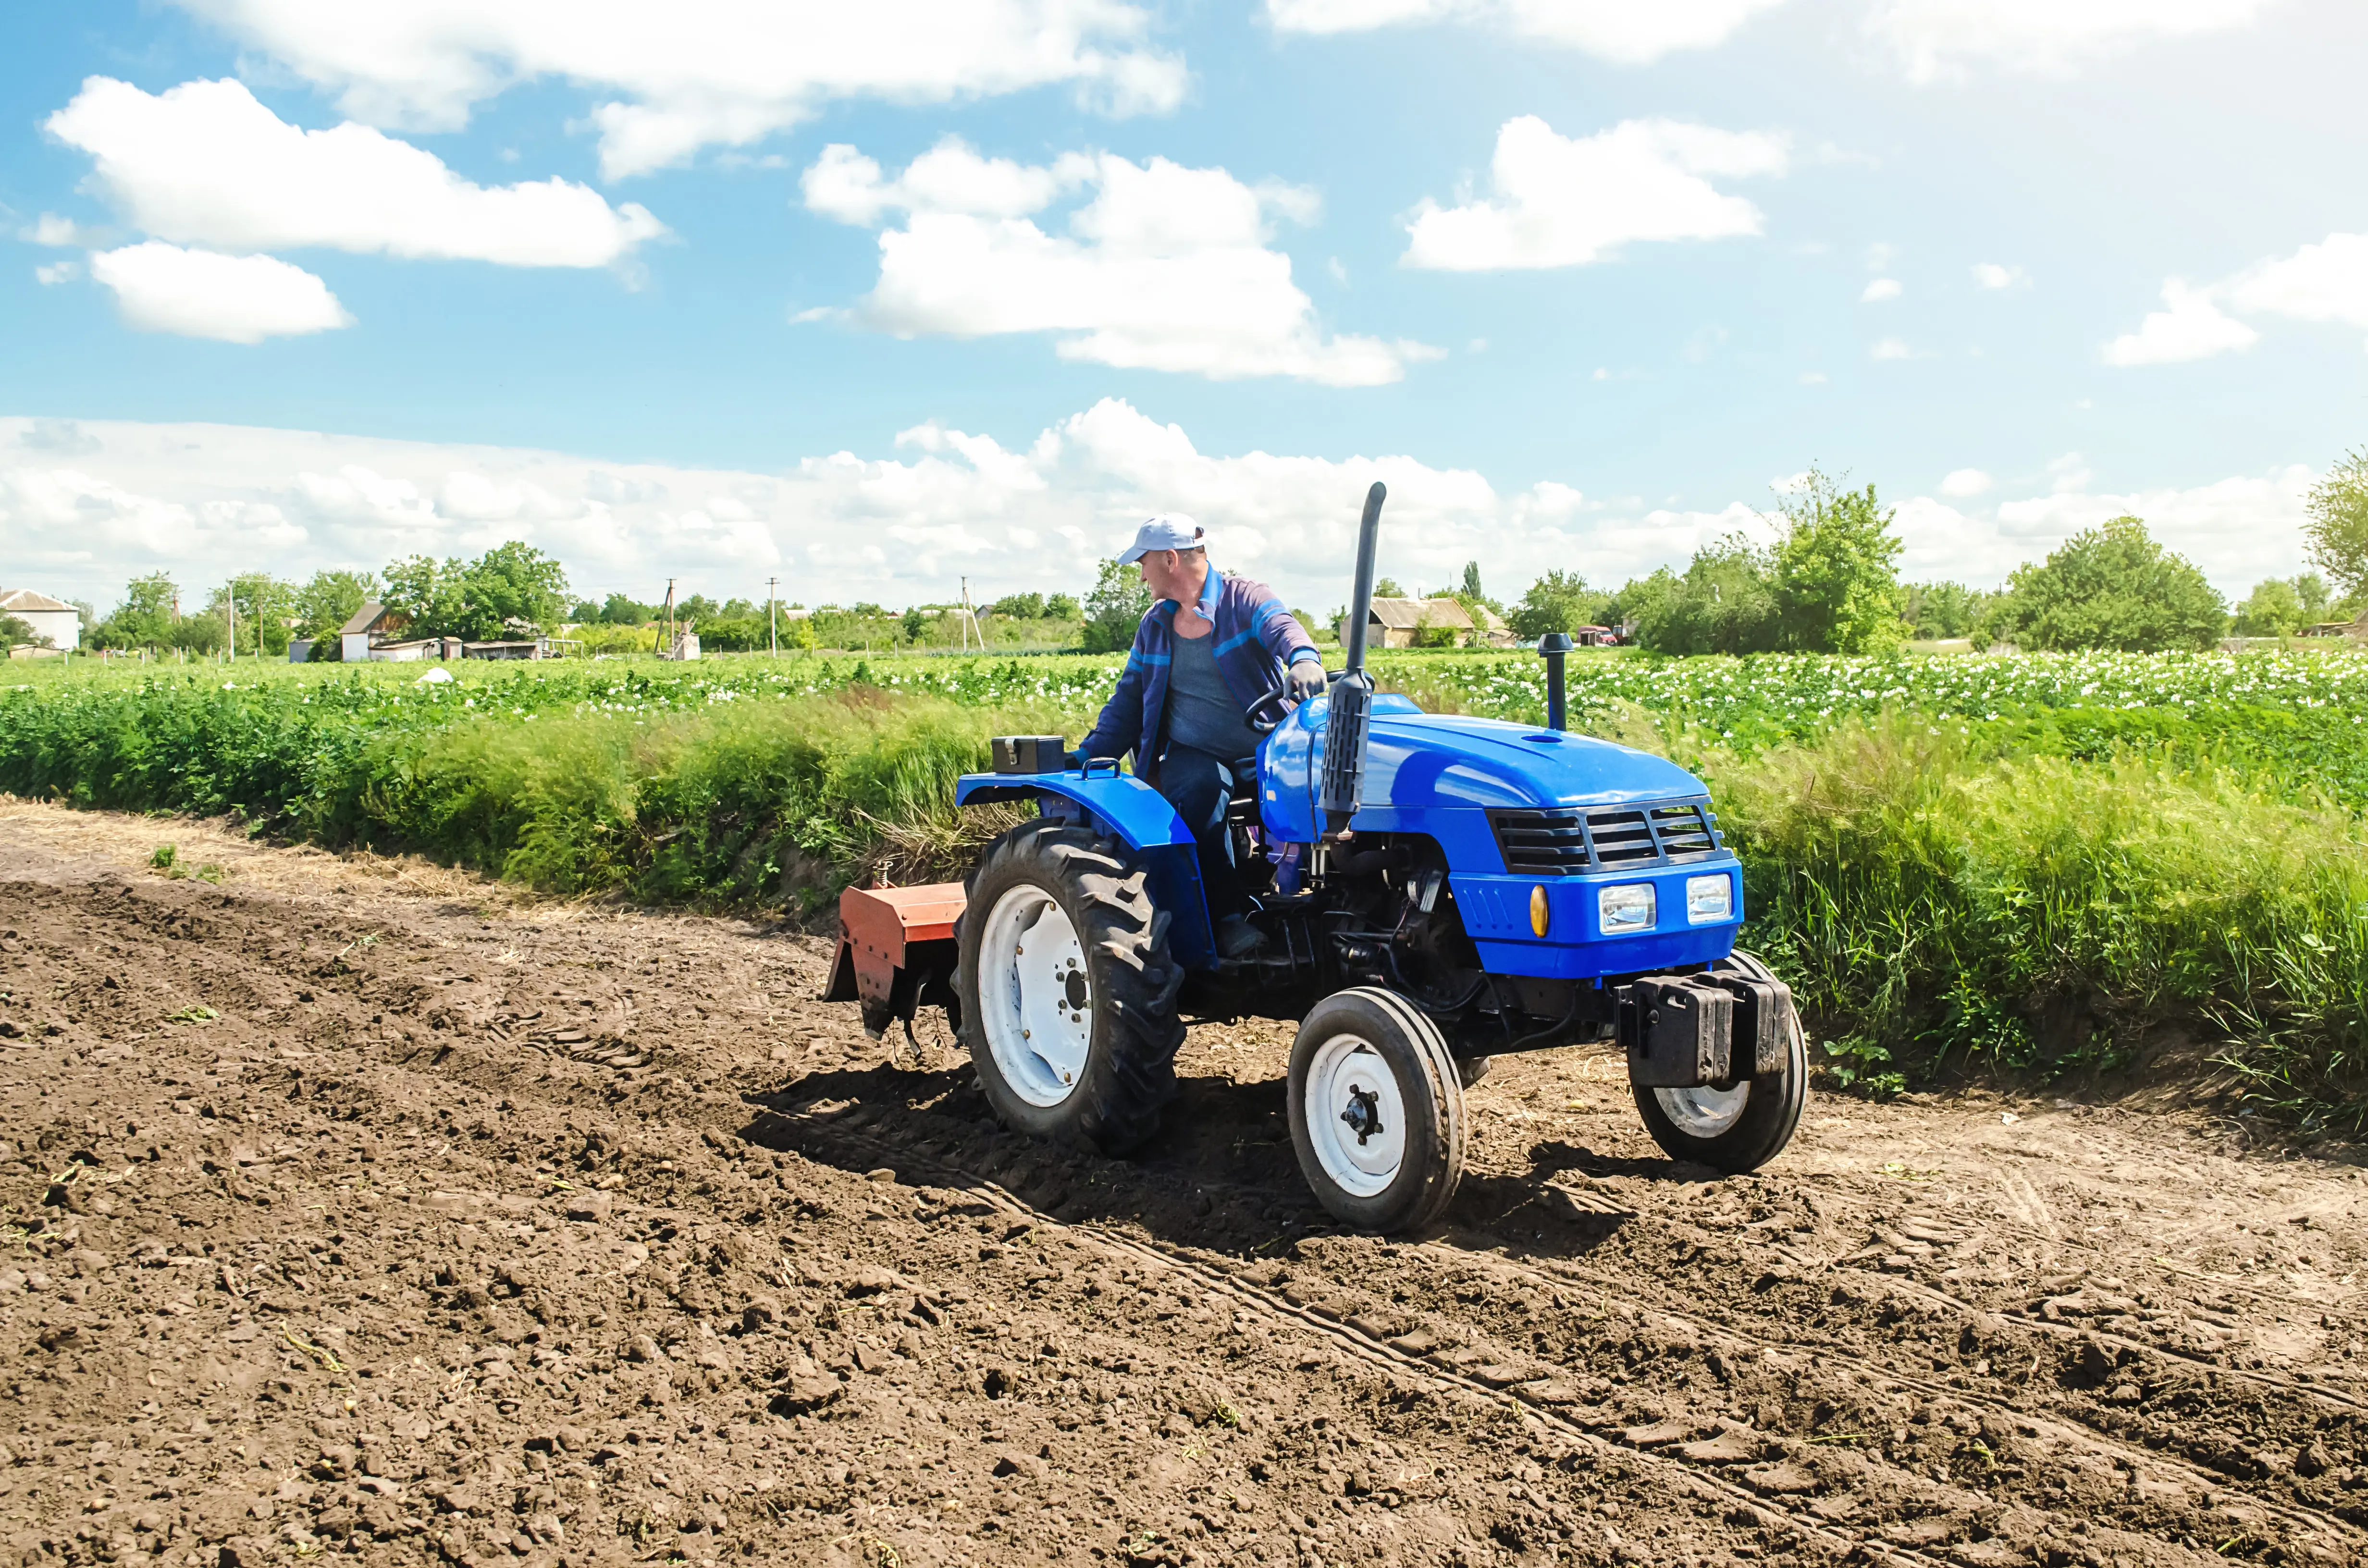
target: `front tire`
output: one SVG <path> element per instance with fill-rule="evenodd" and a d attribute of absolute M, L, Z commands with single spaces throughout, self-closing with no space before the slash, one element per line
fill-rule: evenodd
<path fill-rule="evenodd" d="M 1402 997 L 1377 988 L 1351 988 L 1326 997 L 1304 1019 L 1292 1051 L 1287 1091 L 1291 1132 L 1303 1172 L 1323 1208 L 1347 1226 L 1386 1233 L 1419 1229 L 1436 1221 L 1451 1201 L 1460 1179 L 1465 1137 L 1459 1071 L 1434 1023 Z"/>
<path fill-rule="evenodd" d="M 1152 1136 L 1175 1089 L 1173 1060 L 1185 1034 L 1174 1003 L 1183 974 L 1167 949 L 1168 915 L 1152 905 L 1144 869 L 1123 845 L 1087 829 L 1039 820 L 1020 824 L 991 844 L 967 885 L 956 973 L 962 1038 L 989 1103 L 1005 1126 L 1027 1134 L 1120 1154 Z"/>
<path fill-rule="evenodd" d="M 1807 1068 L 1804 1034 L 1796 1009 L 1792 1012 L 1785 1069 L 1774 1078 L 1738 1081 L 1728 1087 L 1656 1088 L 1633 1086 L 1632 1092 L 1648 1133 L 1672 1159 L 1703 1165 L 1730 1176 L 1755 1171 L 1780 1154 L 1793 1138 L 1805 1104 Z M 1759 958 L 1739 949 L 1713 968 L 1763 982 L 1775 976 Z"/>

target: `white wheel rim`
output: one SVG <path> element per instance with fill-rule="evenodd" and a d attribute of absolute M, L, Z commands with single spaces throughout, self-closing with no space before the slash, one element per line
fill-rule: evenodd
<path fill-rule="evenodd" d="M 1713 1087 L 1658 1088 L 1654 1091 L 1661 1109 L 1680 1131 L 1696 1139 L 1713 1139 L 1729 1131 L 1742 1116 L 1749 1098 L 1751 1084 L 1746 1080 L 1724 1090 Z"/>
<path fill-rule="evenodd" d="M 1304 1120 L 1318 1163 L 1329 1182 L 1360 1199 L 1373 1197 L 1386 1189 L 1396 1177 L 1405 1159 L 1406 1127 L 1405 1097 L 1388 1062 L 1367 1040 L 1344 1033 L 1328 1040 L 1317 1050 L 1304 1081 Z"/>
<path fill-rule="evenodd" d="M 1083 1076 L 1090 1045 L 1093 1008 L 1089 970 L 1073 923 L 1059 903 L 1041 887 L 1021 885 L 1007 891 L 990 911 L 984 930 L 977 969 L 981 1023 L 995 1062 L 1007 1085 L 1030 1105 L 1049 1108 L 1067 1100 Z"/>

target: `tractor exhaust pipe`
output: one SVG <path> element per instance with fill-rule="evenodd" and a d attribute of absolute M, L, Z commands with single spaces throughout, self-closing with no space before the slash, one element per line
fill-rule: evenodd
<path fill-rule="evenodd" d="M 1331 687 L 1319 800 L 1328 836 L 1338 837 L 1346 829 L 1360 800 L 1373 683 L 1365 669 L 1367 626 L 1370 620 L 1381 511 L 1386 494 L 1385 485 L 1376 481 L 1367 494 L 1361 518 L 1343 672 Z"/>
<path fill-rule="evenodd" d="M 1537 650 L 1546 664 L 1547 727 L 1558 733 L 1566 730 L 1565 672 L 1565 657 L 1575 645 L 1568 633 L 1555 631 L 1547 633 L 1541 638 Z"/>

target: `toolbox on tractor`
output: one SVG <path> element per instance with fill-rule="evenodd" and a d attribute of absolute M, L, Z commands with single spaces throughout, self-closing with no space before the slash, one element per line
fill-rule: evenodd
<path fill-rule="evenodd" d="M 1192 835 L 1166 798 L 1111 757 L 1070 758 L 1063 736 L 996 737 L 990 771 L 959 780 L 956 803 L 1019 802 L 1037 813 L 990 844 L 964 884 L 847 892 L 830 998 L 859 1001 L 874 1036 L 927 1005 L 944 1006 L 998 1118 L 1016 1131 L 1122 1153 L 1157 1130 L 1186 1021 L 1261 1017 L 1297 1022 L 1286 1099 L 1298 1162 L 1320 1202 L 1345 1224 L 1387 1232 L 1419 1227 L 1441 1214 L 1461 1177 L 1464 1091 L 1494 1056 L 1596 1042 L 1622 1050 L 1645 1128 L 1670 1155 L 1730 1173 L 1754 1170 L 1783 1151 L 1798 1124 L 1806 1089 L 1805 1041 L 1788 987 L 1734 941 L 1743 917 L 1742 876 L 1702 782 L 1668 759 L 1567 731 L 1565 681 L 1571 639 L 1546 637 L 1546 727 L 1425 712 L 1403 696 L 1377 691 L 1364 663 L 1383 486 L 1365 498 L 1343 664 L 1323 692 L 1296 702 L 1278 685 L 1245 709 L 1259 746 L 1237 766 L 1222 840 L 1250 898 L 1247 919 L 1263 940 L 1231 958 L 1218 951 Z"/>

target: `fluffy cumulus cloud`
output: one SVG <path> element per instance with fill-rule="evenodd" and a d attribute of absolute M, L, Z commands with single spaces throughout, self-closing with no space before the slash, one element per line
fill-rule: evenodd
<path fill-rule="evenodd" d="M 2320 243 L 2306 244 L 2289 256 L 2268 259 L 2215 284 L 2201 287 L 2173 278 L 2163 289 L 2164 310 L 2146 315 L 2137 330 L 2107 343 L 2103 354 L 2109 364 L 2135 366 L 2180 362 L 2250 348 L 2260 334 L 2227 311 L 2368 329 L 2368 234 L 2336 233 Z"/>
<path fill-rule="evenodd" d="M 1754 518 L 1748 506 L 1680 512 L 1597 501 L 1559 482 L 1502 492 L 1482 474 L 1403 456 L 1217 455 L 1124 402 L 1105 399 L 1016 447 L 932 423 L 902 432 L 877 452 L 817 454 L 773 473 L 617 464 L 542 451 L 427 444 L 248 427 L 0 419 L 0 553 L 20 562 L 31 586 L 109 604 L 131 574 L 168 569 L 188 588 L 268 559 L 286 576 L 337 566 L 376 568 L 399 555 L 472 553 L 516 538 L 557 553 L 579 592 L 655 597 L 669 575 L 711 597 L 757 596 L 766 576 L 780 574 L 786 597 L 814 602 L 941 600 L 967 573 L 976 592 L 1082 590 L 1097 558 L 1111 553 L 1151 511 L 1187 511 L 1210 527 L 1222 564 L 1262 577 L 1320 615 L 1346 598 L 1360 502 L 1376 478 L 1391 489 L 1382 570 L 1420 585 L 1458 581 L 1464 561 L 1481 559 L 1490 591 L 1515 595 L 1540 572 L 1584 560 L 1590 579 L 1646 573 Z"/>
<path fill-rule="evenodd" d="M 1930 81 L 1981 66 L 2049 74 L 2065 74 L 2095 57 L 2146 41 L 2198 35 L 2249 25 L 2267 8 L 2270 0 L 1877 0 L 1868 17 L 1869 29 L 1895 48 L 1911 80 Z"/>
<path fill-rule="evenodd" d="M 1343 387 L 1398 381 L 1407 362 L 1437 354 L 1419 344 L 1322 333 L 1311 300 L 1292 280 L 1291 257 L 1270 244 L 1275 220 L 1312 218 L 1315 198 L 1296 187 L 1249 187 L 1222 168 L 1192 169 L 1156 156 L 1141 165 L 1115 154 L 1068 154 L 1045 166 L 987 158 L 950 139 L 893 177 L 851 146 L 828 146 L 803 177 L 805 201 L 816 213 L 881 231 L 879 282 L 852 313 L 862 324 L 901 335 L 1053 333 L 1062 358 L 1121 367 L 1195 373 L 1217 379 L 1281 376 Z M 1063 222 L 1045 217 L 1048 208 L 1074 201 Z"/>
<path fill-rule="evenodd" d="M 131 223 L 161 239 L 241 252 L 319 247 L 412 257 L 473 259 L 521 267 L 598 267 L 614 263 L 665 229 L 646 210 L 631 202 L 617 209 L 587 187 L 557 179 L 488 188 L 463 179 L 428 152 L 358 123 L 311 131 L 284 122 L 236 81 L 196 81 L 154 96 L 123 82 L 95 76 L 45 124 L 51 135 L 92 157 L 94 182 Z"/>
<path fill-rule="evenodd" d="M 353 320 L 321 278 L 296 266 L 265 256 L 236 256 L 153 241 L 92 255 L 89 264 L 93 278 L 114 292 L 124 322 L 135 328 L 251 345 L 274 336 L 308 335 L 350 325 Z"/>
<path fill-rule="evenodd" d="M 662 7 L 628 0 L 176 0 L 247 47 L 336 97 L 345 112 L 370 125 L 445 131 L 462 127 L 476 106 L 520 81 L 563 79 L 608 96 L 593 108 L 604 177 L 617 178 L 682 162 L 708 145 L 745 146 L 812 117 L 829 102 L 860 97 L 906 104 L 939 104 L 1064 85 L 1106 113 L 1162 112 L 1179 104 L 1189 81 L 1182 61 L 1151 42 L 1149 10 L 1126 0 L 871 0 L 855 6 L 822 0 L 677 0 Z"/>
<path fill-rule="evenodd" d="M 2211 292 L 2175 279 L 2166 282 L 2162 293 L 2164 309 L 2146 315 L 2135 331 L 2117 336 L 2106 345 L 2102 354 L 2109 364 L 2126 367 L 2183 362 L 2248 348 L 2260 339 L 2258 331 L 2221 311 Z"/>
<path fill-rule="evenodd" d="M 2155 538 L 2192 561 L 2225 593 L 2238 597 L 2262 578 L 2304 571 L 2301 526 L 2313 472 L 2301 464 L 2194 486 L 2102 492 L 2091 490 L 2092 477 L 2076 456 L 2059 460 L 2044 493 L 1999 501 L 1988 509 L 1967 509 L 1965 494 L 1941 486 L 1946 500 L 1918 496 L 1899 506 L 1896 525 L 1906 545 L 1901 564 L 1902 577 L 1916 581 L 1956 580 L 1978 586 L 1998 585 L 2020 563 L 2042 559 L 2071 536 L 2124 514 L 2140 517 Z"/>
<path fill-rule="evenodd" d="M 2269 313 L 2307 322 L 2341 324 L 2357 328 L 2368 328 L 2368 234 L 2334 233 L 2322 243 L 2305 245 L 2291 256 L 2265 261 L 2228 280 L 2223 289 L 2233 308 L 2250 313 Z"/>
<path fill-rule="evenodd" d="M 1450 21 L 1483 26 L 1518 37 L 1565 47 L 1623 63 L 1645 63 L 1676 51 L 1719 45 L 1752 16 L 1780 4 L 1782 0 L 1663 0 L 1642 6 L 1631 0 L 1267 0 L 1266 16 L 1278 32 L 1324 35 L 1365 30 L 1397 25 Z"/>
<path fill-rule="evenodd" d="M 1403 265 L 1452 271 L 1572 267 L 1609 258 L 1631 242 L 1715 239 L 1759 233 L 1762 214 L 1748 199 L 1717 189 L 1712 179 L 1782 176 L 1790 165 L 1788 144 L 1780 133 L 1729 131 L 1670 119 L 1633 119 L 1590 136 L 1566 139 L 1536 117 L 1523 116 L 1502 125 L 1490 166 L 1489 193 L 1446 208 L 1427 198 L 1412 215 Z"/>

